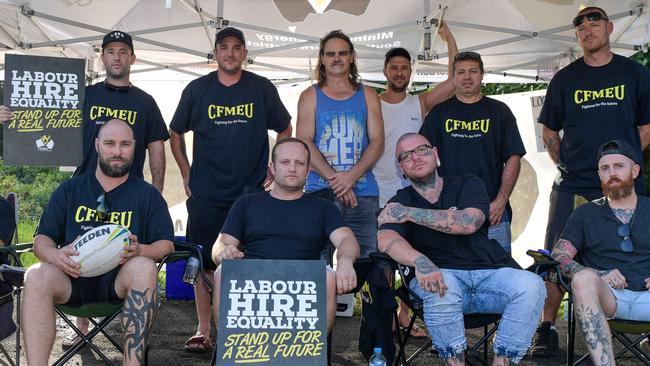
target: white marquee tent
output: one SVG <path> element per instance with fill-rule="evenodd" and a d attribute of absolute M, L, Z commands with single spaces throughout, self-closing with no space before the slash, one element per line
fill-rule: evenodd
<path fill-rule="evenodd" d="M 341 29 L 353 38 L 358 54 L 360 68 L 366 80 L 382 80 L 383 55 L 388 47 L 403 46 L 420 58 L 416 65 L 416 81 L 434 82 L 441 79 L 446 71 L 446 46 L 436 36 L 436 20 L 443 16 L 453 32 L 461 49 L 477 51 L 484 55 L 490 81 L 548 81 L 554 70 L 580 55 L 570 22 L 580 5 L 596 5 L 605 9 L 616 25 L 612 40 L 616 52 L 629 55 L 647 47 L 650 38 L 647 0 L 338 0 L 0 0 L 0 64 L 6 52 L 56 55 L 89 59 L 89 76 L 96 77 L 101 71 L 97 57 L 103 34 L 112 29 L 124 30 L 134 35 L 138 64 L 136 72 L 172 70 L 195 77 L 214 68 L 209 57 L 216 29 L 229 25 L 245 30 L 249 55 L 248 69 L 262 73 L 280 83 L 291 83 L 308 80 L 316 59 L 319 38 L 331 29 Z"/>

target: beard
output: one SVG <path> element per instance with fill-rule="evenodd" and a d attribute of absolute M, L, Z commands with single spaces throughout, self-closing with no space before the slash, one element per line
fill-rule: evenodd
<path fill-rule="evenodd" d="M 632 194 L 634 187 L 634 180 L 630 171 L 629 176 L 622 180 L 615 177 L 610 178 L 607 182 L 601 182 L 601 187 L 604 195 L 611 199 L 617 200 L 628 197 Z M 617 186 L 614 186 L 614 183 L 617 183 Z"/>
<path fill-rule="evenodd" d="M 123 162 L 123 164 L 115 166 L 110 165 L 111 161 L 100 156 L 98 159 L 98 164 L 102 172 L 108 176 L 113 178 L 122 177 L 129 173 L 131 167 L 133 162 L 133 158 L 127 159 L 118 159 Z M 114 158 L 113 161 L 118 160 L 117 158 Z"/>
<path fill-rule="evenodd" d="M 405 91 L 408 85 L 408 82 L 406 82 L 402 85 L 401 86 L 394 82 L 388 82 L 388 88 L 395 92 L 400 93 Z"/>

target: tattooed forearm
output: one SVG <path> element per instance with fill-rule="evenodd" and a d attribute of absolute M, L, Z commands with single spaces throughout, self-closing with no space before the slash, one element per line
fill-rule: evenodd
<path fill-rule="evenodd" d="M 125 299 L 121 321 L 124 335 L 124 357 L 130 359 L 133 354 L 139 364 L 144 365 L 144 355 L 153 323 L 157 308 L 156 293 L 156 289 L 147 289 L 143 292 L 131 289 Z"/>
<path fill-rule="evenodd" d="M 479 210 L 444 210 L 422 209 L 410 208 L 409 217 L 411 221 L 419 225 L 427 227 L 441 232 L 462 235 L 468 235 L 473 233 L 481 227 L 485 219 L 485 215 Z"/>
<path fill-rule="evenodd" d="M 559 239 L 552 252 L 551 257 L 560 263 L 560 269 L 563 275 L 570 278 L 576 273 L 580 271 L 585 269 L 586 267 L 578 263 L 573 259 L 577 253 L 576 249 L 570 241 L 563 239 Z"/>
<path fill-rule="evenodd" d="M 576 316 L 580 325 L 586 343 L 590 349 L 592 356 L 596 356 L 600 360 L 599 365 L 612 365 L 611 344 L 610 333 L 606 326 L 606 319 L 599 305 L 594 309 L 589 306 L 580 304 L 576 309 Z M 600 353 L 598 356 L 598 349 L 600 349 Z"/>
<path fill-rule="evenodd" d="M 553 161 L 557 164 L 559 161 L 561 139 L 558 133 L 552 132 L 550 133 L 543 133 L 543 141 L 549 155 Z"/>
<path fill-rule="evenodd" d="M 429 259 L 429 258 L 423 255 L 419 255 L 415 260 L 415 268 L 422 274 L 427 274 L 441 270 Z"/>
<path fill-rule="evenodd" d="M 396 221 L 400 221 L 401 220 L 405 217 L 407 216 L 409 210 L 405 207 L 403 205 L 399 204 L 400 205 L 392 205 L 388 207 L 389 213 L 389 215 L 395 219 Z"/>

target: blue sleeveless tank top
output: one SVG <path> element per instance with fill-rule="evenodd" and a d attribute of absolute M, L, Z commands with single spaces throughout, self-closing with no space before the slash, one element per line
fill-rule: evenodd
<path fill-rule="evenodd" d="M 343 100 L 335 100 L 323 93 L 319 87 L 314 85 L 317 100 L 316 107 L 316 119 L 315 134 L 313 142 L 333 169 L 337 171 L 347 171 L 357 164 L 368 145 L 367 124 L 368 115 L 363 84 L 350 98 Z M 379 190 L 371 168 L 357 181 L 354 191 L 357 196 L 379 196 Z M 312 192 L 329 188 L 328 182 L 314 171 L 310 171 L 306 184 L 306 192 Z"/>

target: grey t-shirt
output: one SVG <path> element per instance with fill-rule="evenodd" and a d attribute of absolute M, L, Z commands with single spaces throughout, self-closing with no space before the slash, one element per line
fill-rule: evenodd
<path fill-rule="evenodd" d="M 637 204 L 634 215 L 631 221 L 631 237 L 634 247 L 634 251 L 630 253 L 621 251 L 620 242 L 624 239 L 617 234 L 617 229 L 622 223 L 614 214 L 606 199 L 600 198 L 577 208 L 569 219 L 561 238 L 571 242 L 578 252 L 578 261 L 585 266 L 599 270 L 605 270 L 618 269 L 626 279 L 630 290 L 639 291 L 646 290 L 644 279 L 650 277 L 650 197 L 638 195 Z"/>

